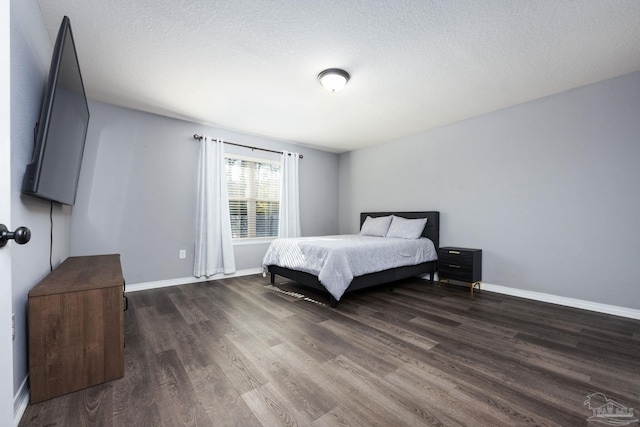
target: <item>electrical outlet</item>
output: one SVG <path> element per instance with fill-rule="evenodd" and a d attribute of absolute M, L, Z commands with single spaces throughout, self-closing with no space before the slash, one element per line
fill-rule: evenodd
<path fill-rule="evenodd" d="M 16 314 L 12 313 L 12 341 L 16 340 L 15 339 L 15 315 Z"/>
<path fill-rule="evenodd" d="M 179 258 L 181 259 L 185 259 L 186 257 L 186 250 L 183 249 L 179 251 Z"/>

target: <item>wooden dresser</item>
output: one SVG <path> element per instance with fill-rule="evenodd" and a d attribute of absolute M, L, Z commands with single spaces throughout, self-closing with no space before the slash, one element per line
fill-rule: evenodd
<path fill-rule="evenodd" d="M 123 290 L 124 282 L 119 255 L 101 255 L 97 256 L 70 257 L 31 290 L 28 299 L 29 347 L 29 359 L 31 404 L 122 377 L 124 373 L 124 343 Z"/>

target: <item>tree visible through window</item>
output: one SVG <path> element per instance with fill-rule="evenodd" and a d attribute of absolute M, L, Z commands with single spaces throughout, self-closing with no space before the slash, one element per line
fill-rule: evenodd
<path fill-rule="evenodd" d="M 280 163 L 235 156 L 226 156 L 226 167 L 232 234 L 233 239 L 272 237 L 277 237 L 278 233 L 279 200 L 280 186 Z"/>

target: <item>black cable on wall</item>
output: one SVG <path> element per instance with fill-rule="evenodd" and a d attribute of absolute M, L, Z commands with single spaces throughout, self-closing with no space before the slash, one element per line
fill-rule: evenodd
<path fill-rule="evenodd" d="M 53 245 L 53 214 L 52 216 L 53 210 L 53 201 L 51 201 L 50 204 L 50 271 L 53 271 L 52 257 Z"/>

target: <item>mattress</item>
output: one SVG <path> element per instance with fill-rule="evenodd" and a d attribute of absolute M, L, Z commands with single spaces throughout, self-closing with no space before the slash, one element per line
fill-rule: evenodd
<path fill-rule="evenodd" d="M 267 274 L 269 264 L 316 275 L 320 282 L 335 299 L 339 301 L 354 277 L 377 272 L 393 268 L 419 264 L 437 259 L 437 251 L 432 241 L 426 238 L 414 239 L 407 239 L 353 235 L 337 235 L 331 236 L 277 239 L 272 242 L 263 260 L 263 274 Z"/>

